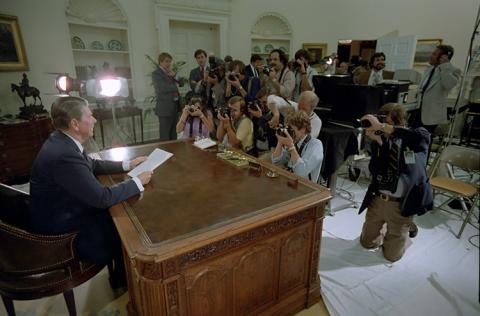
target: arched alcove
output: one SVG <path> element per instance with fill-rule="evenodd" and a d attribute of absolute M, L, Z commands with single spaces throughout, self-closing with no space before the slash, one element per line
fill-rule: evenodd
<path fill-rule="evenodd" d="M 127 19 L 119 6 L 112 0 L 68 0 L 66 10 L 67 17 L 81 20 L 87 23 L 108 23 L 123 24 L 125 27 Z"/>
<path fill-rule="evenodd" d="M 251 54 L 258 54 L 265 58 L 269 55 L 270 51 L 274 49 L 282 49 L 288 54 L 290 54 L 291 49 L 292 29 L 290 24 L 287 19 L 279 14 L 273 12 L 269 12 L 260 15 L 256 20 L 251 30 Z"/>

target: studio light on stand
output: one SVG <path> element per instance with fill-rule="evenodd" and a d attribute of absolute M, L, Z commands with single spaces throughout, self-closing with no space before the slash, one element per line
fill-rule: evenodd
<path fill-rule="evenodd" d="M 98 100 L 105 100 L 105 103 L 111 107 L 113 124 L 114 126 L 113 131 L 112 146 L 115 145 L 123 146 L 127 143 L 121 139 L 123 133 L 128 139 L 128 134 L 121 130 L 116 115 L 116 99 L 120 98 L 127 98 L 129 95 L 128 82 L 125 78 L 113 76 L 105 76 L 95 79 L 87 80 L 86 87 L 87 96 L 95 97 Z"/>
<path fill-rule="evenodd" d="M 70 95 L 71 91 L 76 91 L 80 92 L 82 87 L 82 82 L 69 76 L 68 74 L 58 74 L 55 80 L 55 87 L 59 92 L 62 95 Z"/>

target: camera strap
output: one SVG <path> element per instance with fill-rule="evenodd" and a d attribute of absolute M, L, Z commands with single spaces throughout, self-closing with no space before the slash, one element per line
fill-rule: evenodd
<path fill-rule="evenodd" d="M 302 156 L 302 153 L 306 146 L 308 144 L 311 139 L 311 136 L 312 135 L 308 134 L 302 143 L 300 147 L 301 148 L 298 148 L 298 144 L 295 144 L 296 149 L 299 155 Z"/>
<path fill-rule="evenodd" d="M 193 137 L 193 127 L 195 119 L 192 116 L 190 122 L 190 126 L 189 133 L 190 137 Z M 202 132 L 202 121 L 198 116 L 199 126 L 199 135 L 197 136 L 201 136 Z"/>
<path fill-rule="evenodd" d="M 300 147 L 301 148 L 298 148 L 298 144 L 295 144 L 295 148 L 300 157 L 302 157 L 302 155 L 303 151 L 311 139 L 311 135 L 309 134 L 308 134 L 302 143 Z M 289 171 L 293 173 L 294 171 L 292 167 L 288 166 L 287 169 Z M 308 179 L 311 181 L 312 180 L 310 172 L 308 175 Z"/>

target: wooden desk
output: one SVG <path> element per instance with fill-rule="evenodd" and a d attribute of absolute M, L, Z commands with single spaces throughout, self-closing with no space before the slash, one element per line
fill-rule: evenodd
<path fill-rule="evenodd" d="M 130 106 L 128 107 L 121 107 L 115 108 L 115 114 L 116 118 L 132 117 L 132 124 L 134 141 L 136 144 L 136 137 L 135 116 L 140 116 L 141 139 L 142 143 L 144 142 L 143 123 L 143 110 L 137 107 Z M 109 119 L 113 119 L 112 109 L 104 109 L 96 108 L 92 110 L 92 112 L 94 117 L 96 118 L 100 125 L 100 129 L 102 138 L 102 146 L 105 147 L 105 142 L 103 125 L 103 121 Z"/>
<path fill-rule="evenodd" d="M 175 141 L 152 145 L 147 145 L 102 151 L 101 156 L 106 159 L 128 159 L 149 153 L 157 146 L 175 155 L 156 170 L 141 199 L 137 197 L 111 208 L 111 212 L 124 246 L 130 300 L 128 308 L 130 315 L 291 315 L 320 301 L 320 281 L 318 275 L 319 254 L 325 203 L 331 197 L 328 189 L 295 176 L 268 163 L 259 161 L 263 167 L 275 168 L 281 175 L 276 178 L 265 177 L 265 172 L 253 173 L 247 168 L 238 168 L 216 157 L 216 153 L 201 150 L 191 145 L 191 141 Z M 122 180 L 123 176 L 102 178 L 111 184 Z"/>

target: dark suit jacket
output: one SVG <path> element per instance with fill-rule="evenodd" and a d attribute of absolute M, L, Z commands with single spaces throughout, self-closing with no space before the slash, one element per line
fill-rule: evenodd
<path fill-rule="evenodd" d="M 162 117 L 175 117 L 180 110 L 179 97 L 179 93 L 177 83 L 174 79 L 169 76 L 160 68 L 152 72 L 152 82 L 155 90 L 156 96 L 156 105 L 155 112 L 157 116 Z"/>
<path fill-rule="evenodd" d="M 401 201 L 401 215 L 407 217 L 415 214 L 420 215 L 433 208 L 433 199 L 432 190 L 426 172 L 426 161 L 428 154 L 428 150 L 430 139 L 430 135 L 426 129 L 422 128 L 412 129 L 396 128 L 391 137 L 402 139 L 400 159 L 400 173 L 406 175 L 406 194 Z M 359 211 L 359 214 L 368 207 L 373 198 L 373 194 L 378 191 L 378 184 L 376 180 L 376 176 L 378 172 L 380 161 L 388 158 L 377 154 L 379 151 L 377 142 L 372 142 L 372 153 L 369 168 L 372 174 L 372 182 L 369 187 Z M 415 164 L 405 164 L 403 152 L 408 148 L 415 152 Z"/>
<path fill-rule="evenodd" d="M 357 80 L 358 84 L 363 85 L 368 85 L 369 78 L 372 71 L 372 70 L 364 72 L 363 72 L 358 75 Z M 394 75 L 394 72 L 385 70 L 383 70 L 383 79 L 385 80 L 389 80 L 393 79 Z"/>
<path fill-rule="evenodd" d="M 255 77 L 255 74 L 253 68 L 255 67 L 251 64 L 250 64 L 245 67 L 245 73 L 247 77 Z M 260 74 L 258 70 L 257 68 L 257 73 Z"/>
<path fill-rule="evenodd" d="M 139 189 L 133 180 L 129 180 L 110 187 L 105 187 L 97 180 L 96 176 L 101 174 L 122 173 L 122 162 L 116 162 L 95 160 L 83 155 L 73 140 L 61 132 L 55 130 L 44 143 L 33 164 L 30 186 L 31 200 L 30 217 L 32 229 L 37 233 L 50 234 L 59 234 L 80 231 L 75 241 L 75 248 L 81 258 L 99 262 L 108 262 L 114 240 L 119 240 L 116 231 L 107 209 L 113 205 L 125 200 L 139 193 Z"/>
<path fill-rule="evenodd" d="M 189 76 L 189 83 L 191 90 L 195 93 L 196 93 L 195 89 L 197 85 L 198 82 L 203 78 L 201 74 L 201 70 L 200 65 L 199 67 L 192 69 Z M 205 71 L 207 71 L 206 68 L 205 66 Z"/>

